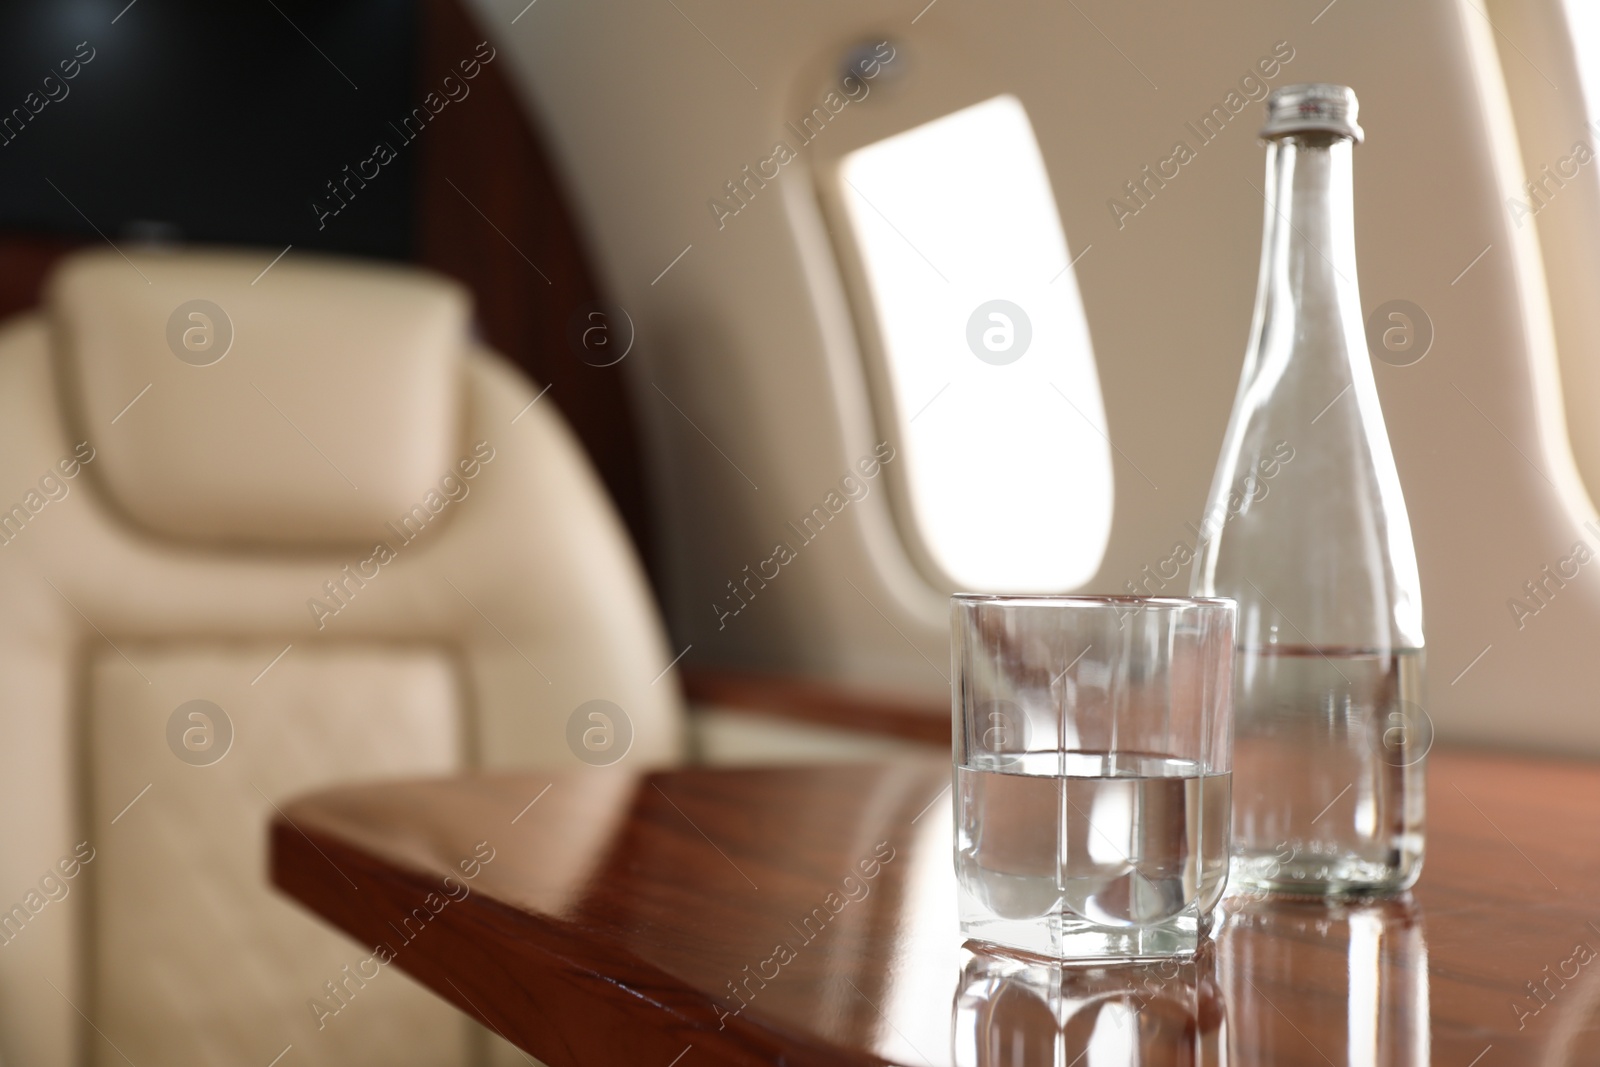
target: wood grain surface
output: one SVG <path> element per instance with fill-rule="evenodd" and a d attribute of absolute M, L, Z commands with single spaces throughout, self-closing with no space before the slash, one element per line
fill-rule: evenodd
<path fill-rule="evenodd" d="M 1095 968 L 1027 963 L 962 946 L 956 922 L 948 764 L 936 759 L 888 765 L 747 770 L 693 769 L 639 776 L 615 768 L 366 785 L 328 791 L 293 802 L 271 828 L 271 871 L 278 887 L 552 1067 L 601 1064 L 1059 1065 L 1101 1063 L 1276 1065 L 1451 1064 L 1463 1067 L 1600 1062 L 1600 765 L 1461 752 L 1430 756 L 1428 858 L 1420 884 L 1405 897 L 1335 905 L 1230 894 L 1211 944 L 1189 963 Z"/>

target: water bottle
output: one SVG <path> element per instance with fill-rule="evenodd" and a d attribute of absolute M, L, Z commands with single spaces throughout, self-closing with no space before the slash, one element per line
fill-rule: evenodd
<path fill-rule="evenodd" d="M 1334 896 L 1403 890 L 1417 880 L 1423 859 L 1424 759 L 1431 734 L 1423 703 L 1424 645 L 1419 578 L 1407 514 L 1370 364 L 1358 294 L 1353 219 L 1353 149 L 1362 139 L 1355 94 L 1343 85 L 1305 84 L 1280 87 L 1267 100 L 1265 222 L 1256 306 L 1242 376 L 1203 519 L 1191 583 L 1194 595 L 1232 597 L 1238 603 L 1231 882 L 1276 892 Z"/>

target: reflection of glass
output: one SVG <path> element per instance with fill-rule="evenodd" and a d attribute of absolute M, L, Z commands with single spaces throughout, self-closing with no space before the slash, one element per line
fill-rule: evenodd
<path fill-rule="evenodd" d="M 1215 973 L 1215 947 L 1207 941 L 1196 956 L 1148 963 L 1083 966 L 1003 955 L 970 942 L 953 1008 L 952 1043 L 956 1067 L 1206 1067 L 1226 1063 L 1226 1011 Z"/>
<path fill-rule="evenodd" d="M 1338 1067 L 1409 1067 L 1430 1062 L 1428 963 L 1421 911 L 1408 894 L 1397 898 L 1329 904 L 1319 901 L 1244 895 L 1226 899 L 1219 915 L 1218 970 L 1229 1001 L 1231 1063 L 1270 1064 L 1325 1061 Z"/>
<path fill-rule="evenodd" d="M 955 680 L 956 867 L 965 936 L 1049 957 L 1150 959 L 1195 952 L 1226 882 L 1228 858 L 1233 610 L 1232 601 L 1122 597 L 1008 597 L 961 594 L 952 599 L 952 651 Z"/>

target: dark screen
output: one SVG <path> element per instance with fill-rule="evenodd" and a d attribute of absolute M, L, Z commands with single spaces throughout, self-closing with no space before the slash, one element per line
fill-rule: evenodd
<path fill-rule="evenodd" d="M 411 252 L 412 153 L 391 128 L 415 107 L 416 0 L 133 0 L 5 0 L 0 3 L 0 231 L 117 240 L 147 238 L 329 250 L 402 259 Z M 345 209 L 322 218 L 312 204 L 336 206 L 326 187 L 369 158 L 381 139 L 398 151 L 370 182 L 341 186 Z"/>

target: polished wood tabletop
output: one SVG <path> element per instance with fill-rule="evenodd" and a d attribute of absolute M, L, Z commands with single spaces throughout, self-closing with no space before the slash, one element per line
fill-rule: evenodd
<path fill-rule="evenodd" d="M 1230 894 L 1210 942 L 1192 962 L 1098 968 L 1029 963 L 964 947 L 957 928 L 948 763 L 933 759 L 890 764 L 633 774 L 613 768 L 361 785 L 326 791 L 289 804 L 271 829 L 271 875 L 284 891 L 550 1067 L 604 1064 L 692 1067 L 714 1064 L 1074 1065 L 1078 1064 L 1401 1065 L 1600 1065 L 1600 764 L 1435 750 L 1429 761 L 1428 859 L 1420 883 L 1406 897 L 1334 904 Z"/>

